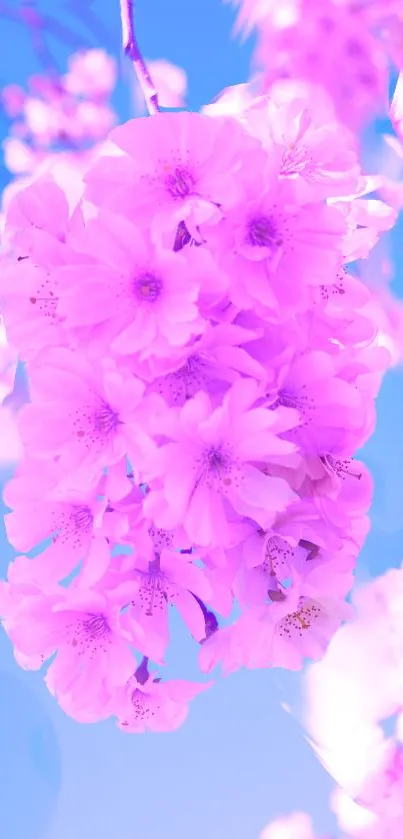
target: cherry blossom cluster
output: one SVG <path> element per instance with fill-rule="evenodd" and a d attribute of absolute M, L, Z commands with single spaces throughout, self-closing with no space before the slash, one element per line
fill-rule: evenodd
<path fill-rule="evenodd" d="M 367 197 L 372 181 L 362 175 L 351 133 L 323 117 L 321 122 L 302 98 L 280 104 L 264 95 L 250 103 L 239 117 L 181 112 L 134 119 L 112 130 L 105 151 L 89 164 L 79 200 L 66 193 L 48 173 L 15 195 L 7 209 L 0 295 L 8 337 L 26 366 L 32 400 L 20 411 L 18 423 L 24 455 L 5 492 L 7 537 L 18 553 L 1 588 L 0 611 L 18 662 L 26 669 L 46 668 L 46 685 L 67 713 L 83 723 L 114 717 L 125 731 L 172 730 L 185 720 L 189 701 L 211 684 L 162 678 L 169 637 L 169 611 L 176 608 L 199 649 L 200 672 L 208 674 L 220 663 L 224 675 L 242 667 L 301 668 L 306 658 L 321 659 L 334 632 L 353 611 L 345 599 L 352 586 L 357 556 L 368 531 L 373 482 L 366 466 L 353 457 L 374 431 L 376 395 L 391 358 L 379 341 L 377 319 L 368 307 L 372 294 L 354 274 L 352 264 L 367 257 L 383 232 L 393 225 L 397 213 L 381 201 Z"/>
<path fill-rule="evenodd" d="M 256 67 L 259 72 L 259 85 L 266 91 L 279 81 L 289 79 L 309 86 L 313 98 L 331 106 L 340 120 L 356 130 L 375 117 L 384 113 L 387 109 L 390 61 L 399 69 L 403 69 L 403 19 L 401 3 L 397 0 L 305 0 L 284 0 L 280 3 L 275 0 L 234 0 L 239 7 L 238 27 L 247 31 L 254 29 L 257 33 Z"/>
<path fill-rule="evenodd" d="M 101 49 L 92 49 L 78 52 L 70 56 L 68 72 L 61 76 L 53 70 L 45 75 L 36 75 L 30 79 L 28 93 L 15 84 L 2 88 L 1 97 L 2 107 L 12 122 L 10 132 L 3 144 L 6 165 L 10 172 L 20 175 L 33 172 L 52 152 L 70 152 L 77 156 L 86 152 L 103 138 L 116 121 L 116 116 L 108 103 L 116 82 L 116 68 L 114 59 Z"/>

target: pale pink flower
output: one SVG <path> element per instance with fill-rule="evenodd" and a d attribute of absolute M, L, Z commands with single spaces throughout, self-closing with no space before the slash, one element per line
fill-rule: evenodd
<path fill-rule="evenodd" d="M 309 816 L 301 812 L 295 812 L 290 815 L 272 822 L 267 825 L 260 835 L 259 839 L 315 839 L 311 820 Z"/>
<path fill-rule="evenodd" d="M 16 175 L 20 175 L 32 172 L 38 160 L 37 156 L 32 150 L 28 144 L 16 137 L 8 137 L 3 141 L 4 163 L 7 169 L 12 173 Z"/>
<path fill-rule="evenodd" d="M 62 80 L 66 90 L 76 96 L 103 98 L 110 95 L 115 85 L 117 72 L 115 60 L 102 49 L 92 49 L 74 53 L 69 59 L 69 70 Z"/>
<path fill-rule="evenodd" d="M 361 805 L 384 820 L 400 818 L 403 825 L 403 746 L 392 739 L 385 741 L 385 747 L 378 759 L 372 762 L 366 779 L 361 787 L 356 800 Z"/>

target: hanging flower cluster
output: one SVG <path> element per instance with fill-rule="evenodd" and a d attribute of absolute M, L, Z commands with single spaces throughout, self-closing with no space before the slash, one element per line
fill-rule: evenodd
<path fill-rule="evenodd" d="M 190 699 L 211 684 L 161 679 L 169 639 L 168 610 L 177 609 L 199 648 L 200 671 L 208 674 L 218 662 L 226 674 L 242 666 L 300 668 L 305 658 L 320 659 L 336 629 L 352 612 L 345 599 L 352 586 L 357 556 L 367 533 L 373 482 L 365 466 L 353 457 L 375 429 L 375 400 L 390 354 L 377 343 L 377 322 L 366 313 L 370 293 L 348 268 L 352 261 L 367 256 L 382 232 L 394 224 L 395 212 L 379 201 L 364 198 L 367 183 L 360 170 L 353 140 L 334 123 L 320 122 L 301 102 L 280 105 L 262 96 L 237 118 L 190 113 L 167 113 L 129 121 L 111 131 L 107 152 L 88 167 L 82 199 L 74 205 L 48 174 L 13 197 L 8 209 L 0 295 L 8 336 L 26 365 L 32 401 L 20 411 L 18 423 L 24 454 L 15 475 L 5 490 L 7 535 L 18 554 L 1 589 L 0 612 L 20 665 L 33 670 L 46 665 L 46 684 L 67 713 L 84 723 L 114 716 L 123 730 L 169 730 L 183 723 Z"/>

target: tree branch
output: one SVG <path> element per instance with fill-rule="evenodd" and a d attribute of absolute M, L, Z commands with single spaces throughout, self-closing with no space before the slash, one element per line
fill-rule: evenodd
<path fill-rule="evenodd" d="M 136 38 L 133 21 L 134 7 L 134 0 L 120 0 L 121 19 L 123 47 L 124 52 L 132 61 L 136 75 L 144 96 L 147 108 L 150 115 L 154 115 L 160 111 L 158 100 L 158 95 L 147 67 L 139 49 Z"/>

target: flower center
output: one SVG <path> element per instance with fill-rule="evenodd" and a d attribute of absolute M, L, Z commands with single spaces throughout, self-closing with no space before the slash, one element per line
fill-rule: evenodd
<path fill-rule="evenodd" d="M 262 216 L 254 219 L 249 223 L 248 238 L 249 243 L 253 246 L 262 247 L 280 246 L 282 242 L 281 238 L 279 238 L 275 227 L 270 218 Z"/>
<path fill-rule="evenodd" d="M 192 193 L 194 184 L 193 178 L 188 170 L 178 166 L 174 171 L 166 176 L 165 183 L 168 191 L 173 198 L 180 199 L 185 197 Z"/>
<path fill-rule="evenodd" d="M 80 507 L 78 506 L 74 506 L 71 513 L 71 520 L 73 524 L 75 530 L 88 531 L 92 529 L 93 523 L 93 517 L 91 509 L 87 506 Z"/>
<path fill-rule="evenodd" d="M 115 432 L 117 427 L 120 423 L 118 414 L 106 403 L 102 403 L 100 407 L 96 411 L 94 415 L 94 424 L 97 431 L 104 435 Z"/>
<path fill-rule="evenodd" d="M 361 480 L 362 476 L 362 472 L 354 466 L 354 460 L 351 458 L 339 458 L 335 457 L 330 454 L 327 454 L 320 457 L 320 460 L 326 471 L 342 480 L 349 476 Z"/>
<path fill-rule="evenodd" d="M 313 624 L 323 616 L 321 608 L 315 601 L 302 597 L 300 600 L 299 609 L 287 615 L 279 622 L 278 627 L 280 636 L 284 637 L 289 640 L 294 640 L 299 637 L 303 637 L 303 633 L 311 628 Z"/>
<path fill-rule="evenodd" d="M 72 647 L 76 648 L 76 651 L 79 656 L 89 656 L 90 659 L 100 652 L 105 652 L 110 644 L 112 639 L 112 631 L 109 625 L 106 617 L 102 614 L 93 614 L 89 613 L 84 616 L 75 618 L 72 623 L 66 625 L 67 638 Z"/>
<path fill-rule="evenodd" d="M 162 289 L 162 283 L 160 279 L 150 274 L 143 274 L 135 282 L 135 291 L 139 300 L 154 303 L 160 296 Z"/>
<path fill-rule="evenodd" d="M 111 631 L 107 620 L 105 616 L 101 614 L 97 615 L 91 614 L 93 615 L 89 615 L 88 619 L 83 622 L 83 626 L 86 632 L 94 639 L 100 639 L 105 637 L 109 635 Z"/>
<path fill-rule="evenodd" d="M 165 576 L 161 571 L 152 569 L 147 573 L 141 571 L 140 580 L 140 586 L 135 600 L 132 601 L 134 606 L 137 606 L 146 617 L 152 617 L 159 612 L 164 613 L 170 600 L 169 582 Z"/>

